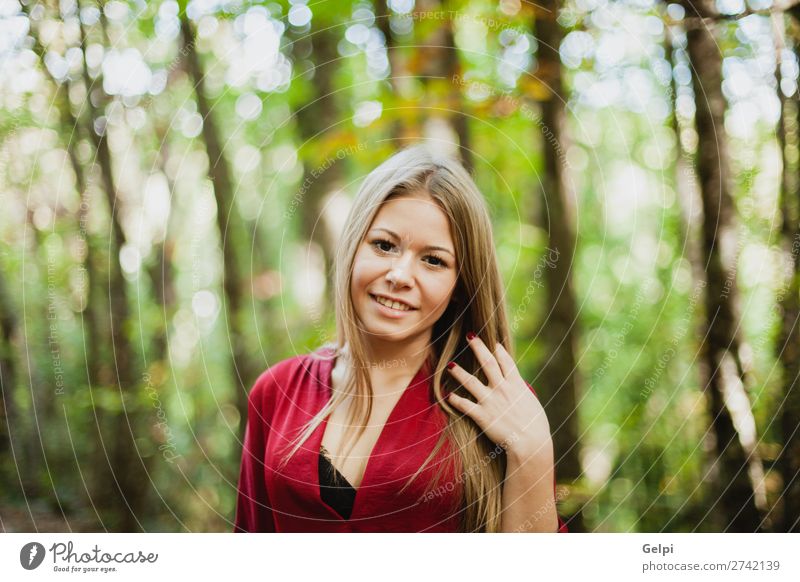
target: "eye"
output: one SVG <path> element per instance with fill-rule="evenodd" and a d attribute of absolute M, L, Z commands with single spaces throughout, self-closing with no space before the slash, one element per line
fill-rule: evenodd
<path fill-rule="evenodd" d="M 429 255 L 425 258 L 427 259 L 431 259 L 433 261 L 428 263 L 430 264 L 439 267 L 447 267 L 447 263 L 442 259 L 439 257 L 435 255 Z"/>
<path fill-rule="evenodd" d="M 386 253 L 390 252 L 395 245 L 389 241 L 384 239 L 377 239 L 372 242 L 372 245 L 381 252 Z"/>

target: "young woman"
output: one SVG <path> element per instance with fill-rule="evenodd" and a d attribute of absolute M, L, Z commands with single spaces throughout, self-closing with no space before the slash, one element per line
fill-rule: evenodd
<path fill-rule="evenodd" d="M 553 446 L 547 417 L 532 388 L 521 377 L 514 362 L 490 220 L 484 200 L 470 176 L 456 160 L 435 156 L 426 146 L 415 146 L 395 154 L 367 176 L 354 202 L 335 261 L 337 343 L 277 363 L 260 376 L 251 391 L 238 494 L 235 531 L 369 532 L 567 531 L 556 512 Z"/>

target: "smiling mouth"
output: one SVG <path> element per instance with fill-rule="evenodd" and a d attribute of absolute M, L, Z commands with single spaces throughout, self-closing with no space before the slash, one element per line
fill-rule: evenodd
<path fill-rule="evenodd" d="M 390 309 L 400 312 L 412 311 L 416 309 L 406 304 L 399 302 L 390 300 L 386 298 L 372 294 L 369 294 L 372 299 L 381 305 Z"/>

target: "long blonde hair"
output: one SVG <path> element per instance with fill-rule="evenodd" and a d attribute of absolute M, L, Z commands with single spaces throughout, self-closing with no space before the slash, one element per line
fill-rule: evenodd
<path fill-rule="evenodd" d="M 457 160 L 435 154 L 427 146 L 417 145 L 405 149 L 390 157 L 368 175 L 359 190 L 349 214 L 335 259 L 335 281 L 337 340 L 334 357 L 341 355 L 350 363 L 341 390 L 335 391 L 330 401 L 309 423 L 298 436 L 284 462 L 293 455 L 323 421 L 343 402 L 351 399 L 345 439 L 352 447 L 365 430 L 372 410 L 372 389 L 368 372 L 365 340 L 360 332 L 350 290 L 354 261 L 357 251 L 382 204 L 389 199 L 426 192 L 448 217 L 455 246 L 458 277 L 450 304 L 433 328 L 429 362 L 433 374 L 432 383 L 436 400 L 447 417 L 447 425 L 430 455 L 409 482 L 413 481 L 447 441 L 459 452 L 463 495 L 462 531 L 498 531 L 500 527 L 502 482 L 505 474 L 505 457 L 471 419 L 452 408 L 443 396 L 452 391 L 467 397 L 467 392 L 444 370 L 451 359 L 486 384 L 486 377 L 465 338 L 467 331 L 473 330 L 492 350 L 497 342 L 512 353 L 502 282 L 495 250 L 490 219 L 485 200 L 470 175 Z"/>

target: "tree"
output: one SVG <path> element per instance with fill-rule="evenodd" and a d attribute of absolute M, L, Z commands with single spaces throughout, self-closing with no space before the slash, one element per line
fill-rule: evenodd
<path fill-rule="evenodd" d="M 181 51 L 194 88 L 199 113 L 203 120 L 202 137 L 209 162 L 209 177 L 212 182 L 217 208 L 216 218 L 223 254 L 223 289 L 232 356 L 231 360 L 233 377 L 236 381 L 235 390 L 235 402 L 240 418 L 239 434 L 243 433 L 247 417 L 247 394 L 261 369 L 249 349 L 242 318 L 242 308 L 246 300 L 245 292 L 247 288 L 242 272 L 245 227 L 234 206 L 234 189 L 232 173 L 223 151 L 221 135 L 214 116 L 211 105 L 205 93 L 205 76 L 197 51 L 197 37 L 183 5 L 180 11 L 181 36 L 182 40 Z M 238 459 L 239 453 L 238 448 L 234 446 L 233 457 Z"/>
<path fill-rule="evenodd" d="M 543 396 L 553 434 L 557 476 L 568 483 L 576 482 L 581 474 L 579 456 L 580 446 L 576 407 L 578 401 L 579 383 L 576 354 L 578 334 L 578 324 L 572 267 L 575 256 L 574 208 L 575 196 L 563 160 L 567 150 L 566 115 L 565 109 L 566 97 L 562 79 L 559 50 L 564 32 L 557 21 L 559 2 L 550 0 L 537 5 L 533 25 L 540 49 L 538 56 L 539 64 L 537 75 L 550 94 L 541 104 L 541 127 L 535 130 L 542 135 L 544 167 L 542 178 L 543 194 L 540 222 L 548 230 L 548 248 L 558 253 L 553 267 L 545 270 L 546 303 L 545 310 L 546 315 L 544 339 L 549 357 L 541 371 Z M 585 531 L 581 513 L 578 512 L 568 520 L 570 531 Z"/>
<path fill-rule="evenodd" d="M 722 56 L 709 23 L 690 26 L 687 32 L 687 50 L 692 70 L 696 110 L 695 122 L 698 138 L 696 163 L 702 201 L 703 216 L 701 249 L 707 283 L 705 298 L 706 321 L 702 355 L 708 381 L 705 388 L 709 415 L 714 438 L 714 463 L 712 476 L 715 496 L 721 507 L 725 531 L 754 532 L 761 530 L 766 501 L 761 461 L 756 450 L 755 427 L 748 395 L 745 389 L 745 372 L 740 354 L 739 319 L 737 308 L 735 215 L 730 184 L 731 179 L 724 125 L 725 101 L 722 91 Z M 684 8 L 701 16 L 690 2 L 685 1 Z"/>
<path fill-rule="evenodd" d="M 453 12 L 448 12 L 448 17 L 429 21 L 435 26 L 426 35 L 424 29 L 420 31 L 421 38 L 416 58 L 420 77 L 427 90 L 428 118 L 443 118 L 455 133 L 458 138 L 459 152 L 463 164 L 470 172 L 474 166 L 470 132 L 467 116 L 461 90 L 454 80 L 462 76 L 458 53 L 454 36 L 454 23 L 450 16 Z M 418 4 L 418 12 L 443 12 L 444 7 L 441 0 L 421 0 Z"/>
<path fill-rule="evenodd" d="M 106 120 L 99 110 L 109 99 L 102 87 L 102 77 L 91 79 L 86 59 L 87 37 L 86 27 L 76 13 L 80 36 L 82 80 L 86 91 L 87 114 L 83 116 L 85 133 L 90 136 L 94 147 L 96 164 L 94 168 L 99 175 L 110 214 L 110 229 L 108 270 L 108 312 L 117 396 L 121 408 L 97 419 L 99 442 L 97 454 L 106 459 L 107 467 L 100 460 L 95 467 L 95 495 L 99 508 L 107 512 L 106 520 L 114 531 L 135 531 L 142 528 L 140 517 L 147 506 L 148 493 L 143 474 L 149 479 L 148 462 L 140 455 L 135 441 L 141 425 L 142 413 L 139 389 L 141 385 L 134 360 L 136 353 L 128 335 L 130 314 L 127 284 L 122 273 L 119 255 L 126 241 L 121 215 L 120 198 L 114 174 L 111 152 L 109 147 Z M 105 15 L 100 11 L 101 36 L 107 40 Z M 113 481 L 120 496 L 115 496 L 109 485 Z"/>
<path fill-rule="evenodd" d="M 306 84 L 306 97 L 301 105 L 295 108 L 295 116 L 301 144 L 300 151 L 304 160 L 303 185 L 303 198 L 299 209 L 300 233 L 303 243 L 310 250 L 305 256 L 310 256 L 312 249 L 321 255 L 326 277 L 326 305 L 333 305 L 332 285 L 331 281 L 333 265 L 335 242 L 325 218 L 325 206 L 328 196 L 344 184 L 345 170 L 343 160 L 338 158 L 336 150 L 343 134 L 342 124 L 348 122 L 343 119 L 334 84 L 334 77 L 340 58 L 337 49 L 339 27 L 333 24 L 333 19 L 321 6 L 316 8 L 311 32 L 295 39 L 291 46 L 297 64 L 302 61 L 302 54 L 314 54 L 314 67 L 305 72 L 304 78 L 297 81 Z"/>
<path fill-rule="evenodd" d="M 777 37 L 777 67 L 778 93 L 781 105 L 777 134 L 783 161 L 782 179 L 780 187 L 780 209 L 782 217 L 780 232 L 780 246 L 783 254 L 784 280 L 778 295 L 778 308 L 781 316 L 779 337 L 776 346 L 778 360 L 782 369 L 783 387 L 779 414 L 783 444 L 778 459 L 778 469 L 782 478 L 781 498 L 783 507 L 780 530 L 786 532 L 800 532 L 800 431 L 800 325 L 800 166 L 797 161 L 800 148 L 800 109 L 797 102 L 797 92 L 787 97 L 781 87 L 781 56 L 785 47 L 783 39 L 784 15 L 774 15 Z M 800 32 L 800 7 L 795 6 L 791 12 L 793 16 L 788 22 L 796 32 Z M 796 57 L 800 58 L 800 33 L 792 41 Z"/>
<path fill-rule="evenodd" d="M 16 357 L 16 351 L 18 323 L 2 270 L 0 268 L 0 456 L 6 460 L 0 467 L 0 474 L 7 485 L 15 480 L 5 463 L 15 457 L 13 446 L 15 429 L 17 429 L 18 413 L 15 401 L 15 389 L 17 384 Z"/>
<path fill-rule="evenodd" d="M 391 17 L 387 0 L 375 0 L 374 4 L 376 19 L 376 24 L 384 37 L 387 54 L 390 66 L 389 81 L 391 88 L 391 94 L 384 97 L 397 109 L 392 113 L 393 117 L 391 124 L 390 135 L 401 148 L 405 138 L 412 137 L 408 133 L 408 129 L 403 121 L 403 107 L 399 105 L 401 97 L 408 80 L 404 56 L 401 48 L 397 44 L 395 36 L 391 28 Z"/>

